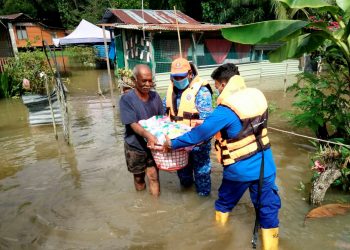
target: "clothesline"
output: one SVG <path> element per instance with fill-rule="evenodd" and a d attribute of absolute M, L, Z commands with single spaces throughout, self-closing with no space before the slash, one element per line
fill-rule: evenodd
<path fill-rule="evenodd" d="M 270 129 L 281 132 L 290 134 L 301 137 L 314 140 L 324 142 L 331 144 L 333 144 L 346 147 L 349 148 L 350 148 L 350 145 L 345 144 L 337 142 L 335 142 L 327 140 L 317 138 L 304 135 L 293 132 L 288 131 L 284 130 L 271 127 L 267 127 Z"/>

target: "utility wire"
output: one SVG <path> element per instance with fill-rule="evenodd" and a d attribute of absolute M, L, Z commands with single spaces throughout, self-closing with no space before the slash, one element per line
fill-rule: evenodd
<path fill-rule="evenodd" d="M 337 142 L 335 142 L 327 140 L 317 138 L 304 135 L 293 132 L 288 131 L 271 127 L 269 125 L 268 129 L 270 129 L 284 133 L 290 134 L 301 137 L 318 141 L 325 142 L 331 144 L 333 144 L 346 147 L 350 149 L 350 145 L 345 144 Z"/>

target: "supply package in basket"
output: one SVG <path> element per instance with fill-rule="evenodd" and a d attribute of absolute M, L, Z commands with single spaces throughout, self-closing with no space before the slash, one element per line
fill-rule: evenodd
<path fill-rule="evenodd" d="M 140 120 L 139 123 L 142 127 L 152 134 L 157 137 L 158 144 L 163 145 L 165 142 L 165 135 L 167 135 L 170 139 L 175 138 L 191 130 L 191 127 L 173 122 L 170 121 L 169 117 L 165 116 L 154 116 L 146 120 Z M 159 169 L 169 171 L 173 171 L 178 170 L 187 166 L 188 162 L 188 156 L 190 148 L 183 149 L 173 150 L 169 152 L 163 152 L 159 150 L 151 150 L 154 159 Z"/>

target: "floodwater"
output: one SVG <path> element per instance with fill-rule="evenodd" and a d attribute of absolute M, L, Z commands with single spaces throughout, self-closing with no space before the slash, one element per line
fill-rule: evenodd
<path fill-rule="evenodd" d="M 97 95 L 97 78 L 99 77 L 103 89 L 108 90 L 108 80 L 106 71 L 90 70 L 75 70 L 70 78 L 69 98 L 71 136 L 71 145 L 66 145 L 60 128 L 57 142 L 51 126 L 29 127 L 27 110 L 20 100 L 0 100 L 0 249 L 192 249 L 250 249 L 251 234 L 254 222 L 254 210 L 248 198 L 244 197 L 235 209 L 225 227 L 217 225 L 214 221 L 214 210 L 213 206 L 221 180 L 222 169 L 217 163 L 213 163 L 212 180 L 212 195 L 206 198 L 198 197 L 193 189 L 181 190 L 175 173 L 160 172 L 161 196 L 156 200 L 146 191 L 137 193 L 134 189 L 132 175 L 127 171 L 123 151 L 123 128 L 119 120 L 118 107 L 112 108 L 109 93 L 105 93 L 105 99 Z M 304 221 L 304 216 L 311 208 L 308 202 L 308 192 L 311 177 L 309 155 L 313 150 L 307 140 L 278 132 L 269 131 L 276 163 L 278 167 L 278 184 L 282 201 L 282 208 L 280 212 L 280 249 L 350 249 L 350 214 L 331 218 Z M 290 108 L 291 96 L 284 97 L 282 91 L 266 91 L 267 98 L 279 108 L 271 115 L 270 126 L 290 130 L 285 118 L 280 115 L 286 110 Z M 333 191 L 326 196 L 326 203 L 337 202 L 349 202 L 349 196 Z M 300 187 L 305 185 L 305 191 Z"/>

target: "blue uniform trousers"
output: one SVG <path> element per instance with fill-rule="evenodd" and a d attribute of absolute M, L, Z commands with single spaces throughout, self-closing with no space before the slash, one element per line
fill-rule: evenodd
<path fill-rule="evenodd" d="M 209 196 L 211 189 L 211 180 L 210 176 L 211 170 L 210 154 L 211 146 L 211 142 L 209 141 L 198 146 L 194 147 L 189 156 L 189 162 L 188 166 L 182 169 L 177 171 L 178 176 L 180 180 L 181 186 L 188 187 L 195 183 L 197 193 L 201 196 Z"/>
<path fill-rule="evenodd" d="M 228 179 L 223 179 L 221 185 L 219 189 L 218 199 L 215 203 L 215 210 L 223 212 L 230 212 L 234 208 L 241 198 L 246 190 L 249 188 L 250 196 L 251 200 L 255 207 L 257 207 L 257 200 L 258 180 L 244 182 L 227 180 Z M 281 202 L 280 198 L 278 194 L 278 189 L 275 183 L 275 175 L 264 178 L 263 186 L 261 191 L 259 220 L 261 227 L 266 229 L 271 228 L 275 228 L 279 226 L 278 212 L 281 207 Z"/>

